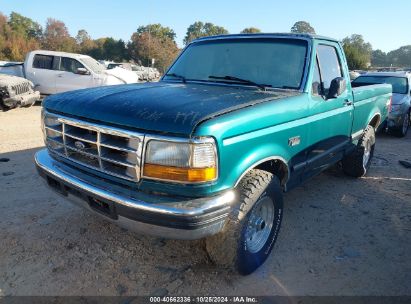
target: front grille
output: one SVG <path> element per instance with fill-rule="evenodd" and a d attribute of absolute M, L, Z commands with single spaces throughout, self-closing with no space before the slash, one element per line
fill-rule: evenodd
<path fill-rule="evenodd" d="M 13 91 L 14 90 L 16 95 L 18 95 L 26 93 L 30 91 L 30 83 L 28 82 L 23 82 L 23 83 L 12 86 Z"/>
<path fill-rule="evenodd" d="M 98 170 L 107 174 L 133 181 L 139 181 L 140 175 L 142 145 L 144 136 L 137 133 L 110 127 L 95 124 L 48 113 L 45 113 L 44 120 L 44 129 L 47 147 L 51 152 L 84 166 Z"/>

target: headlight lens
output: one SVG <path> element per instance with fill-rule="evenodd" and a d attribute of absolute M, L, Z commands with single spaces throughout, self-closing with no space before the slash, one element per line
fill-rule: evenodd
<path fill-rule="evenodd" d="M 190 142 L 178 142 L 154 140 L 150 140 L 147 145 L 143 173 L 143 177 L 163 180 L 194 183 L 214 181 L 217 177 L 217 158 L 214 140 L 207 138 Z"/>

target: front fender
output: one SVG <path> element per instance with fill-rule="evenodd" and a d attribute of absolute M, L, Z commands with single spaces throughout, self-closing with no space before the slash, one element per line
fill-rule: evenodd
<path fill-rule="evenodd" d="M 237 186 L 242 177 L 251 169 L 267 161 L 273 160 L 277 160 L 287 167 L 287 173 L 285 177 L 284 184 L 287 180 L 289 175 L 288 160 L 291 158 L 288 151 L 278 143 L 272 141 L 268 141 L 263 144 L 254 144 L 251 139 L 250 141 L 241 142 L 234 144 L 228 144 L 223 142 L 224 147 L 223 151 L 220 155 L 220 178 L 224 181 L 225 187 L 230 188 Z"/>

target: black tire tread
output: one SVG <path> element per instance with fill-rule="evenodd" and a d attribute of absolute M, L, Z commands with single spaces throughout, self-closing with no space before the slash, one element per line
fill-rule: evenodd
<path fill-rule="evenodd" d="M 350 176 L 355 177 L 361 177 L 365 175 L 368 171 L 369 165 L 364 169 L 363 163 L 364 143 L 368 140 L 373 141 L 372 145 L 376 144 L 375 143 L 375 132 L 374 128 L 369 124 L 364 131 L 362 136 L 359 140 L 356 150 L 352 153 L 343 158 L 342 165 L 344 173 Z M 370 164 L 372 158 L 372 154 L 369 161 Z"/>
<path fill-rule="evenodd" d="M 221 267 L 237 271 L 237 250 L 239 243 L 242 227 L 241 223 L 254 204 L 263 193 L 269 183 L 274 179 L 278 179 L 276 176 L 269 172 L 257 169 L 253 169 L 245 175 L 238 185 L 239 193 L 240 196 L 238 201 L 242 202 L 232 210 L 222 232 L 210 237 L 205 240 L 207 253 L 212 261 Z"/>

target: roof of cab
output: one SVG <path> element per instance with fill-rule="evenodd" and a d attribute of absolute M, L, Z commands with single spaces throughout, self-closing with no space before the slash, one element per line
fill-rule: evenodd
<path fill-rule="evenodd" d="M 226 39 L 245 38 L 287 38 L 302 39 L 311 40 L 315 39 L 324 40 L 335 42 L 339 42 L 338 40 L 333 38 L 317 35 L 305 33 L 254 33 L 252 34 L 234 34 L 220 35 L 201 37 L 196 39 L 191 42 L 194 42 L 212 40 Z"/>
<path fill-rule="evenodd" d="M 84 57 L 90 57 L 87 55 L 74 53 L 64 52 L 55 51 L 41 50 L 33 50 L 35 51 L 31 51 L 31 53 L 38 54 L 56 56 L 60 56 L 77 58 Z"/>

